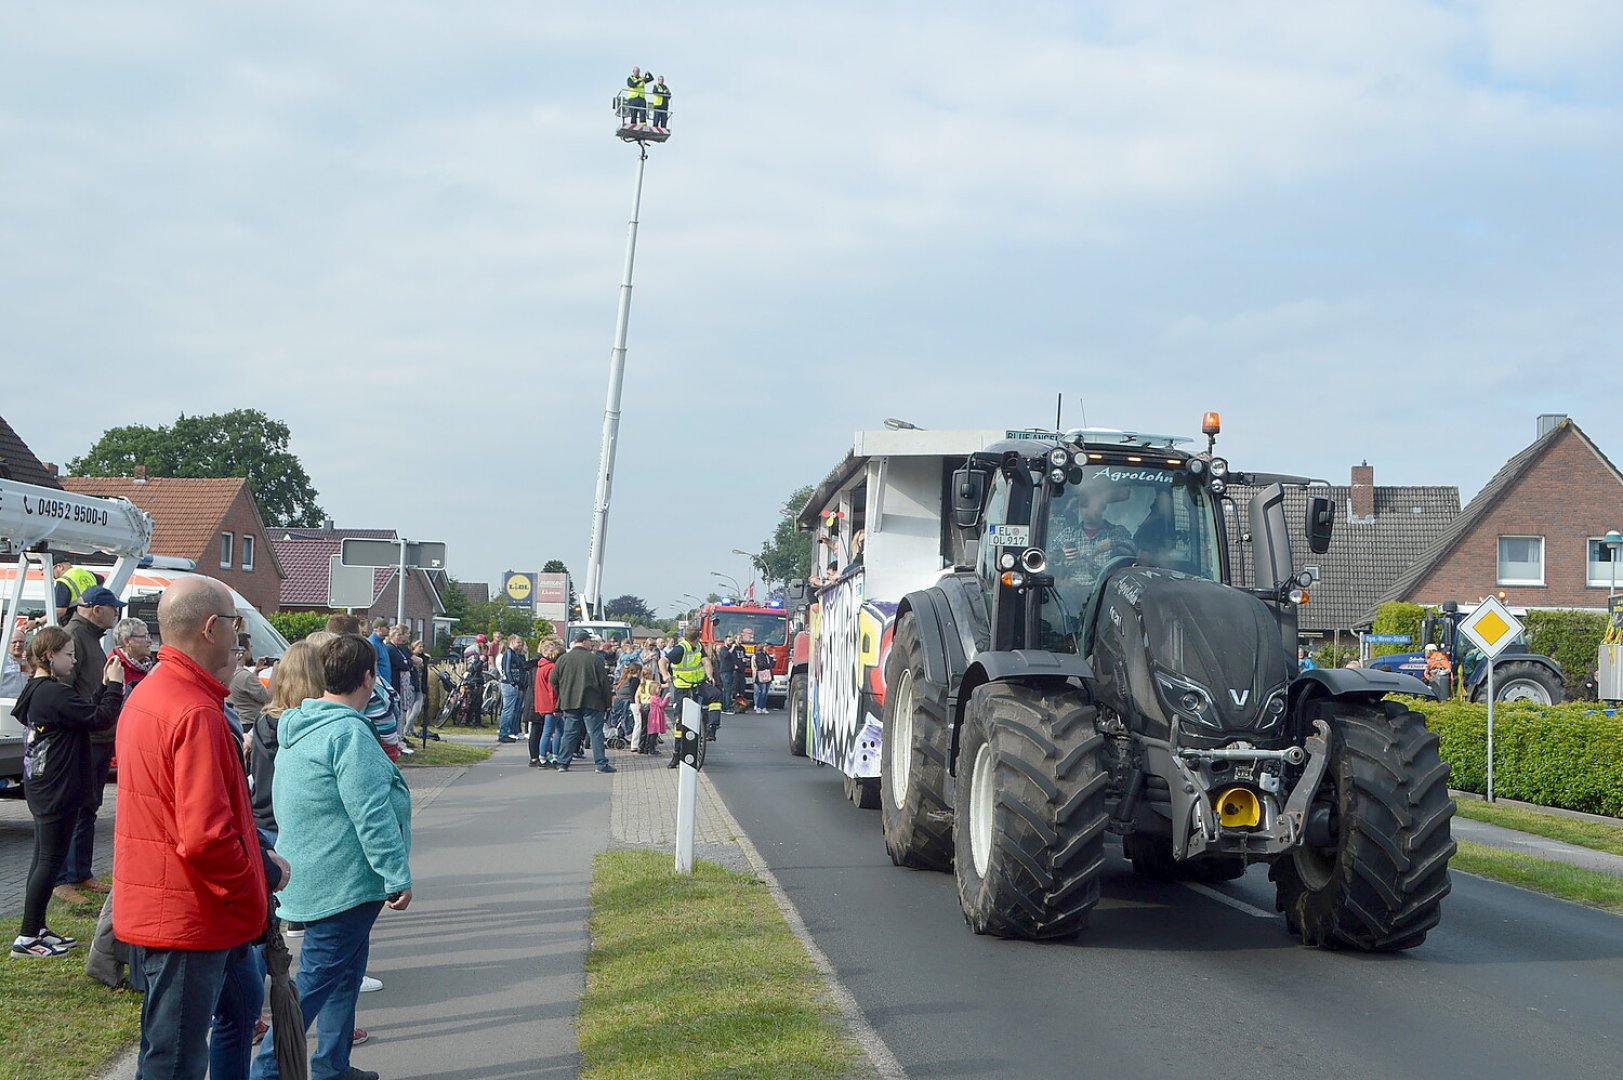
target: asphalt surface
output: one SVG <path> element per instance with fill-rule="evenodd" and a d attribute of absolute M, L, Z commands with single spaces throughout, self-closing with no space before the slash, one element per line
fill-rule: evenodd
<path fill-rule="evenodd" d="M 779 881 L 869 1021 L 912 1077 L 1199 1077 L 1208 1078 L 1618 1078 L 1623 1070 L 1623 918 L 1458 873 L 1439 927 L 1420 948 L 1388 957 L 1303 949 L 1287 935 L 1263 867 L 1236 882 L 1211 887 L 1141 882 L 1114 847 L 1090 928 L 1071 943 L 1032 944 L 978 937 L 965 928 L 951 875 L 896 869 L 885 854 L 877 811 L 859 811 L 843 798 L 838 772 L 789 756 L 782 712 L 731 718 L 704 770 Z"/>

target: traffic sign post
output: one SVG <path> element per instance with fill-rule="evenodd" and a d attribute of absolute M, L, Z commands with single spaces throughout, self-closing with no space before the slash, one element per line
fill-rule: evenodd
<path fill-rule="evenodd" d="M 344 566 L 393 567 L 397 569 L 397 623 L 404 623 L 405 589 L 405 573 L 408 568 L 444 569 L 446 565 L 446 545 L 442 542 L 412 542 L 402 538 L 395 540 L 356 538 L 344 538 L 341 542 L 340 560 Z"/>
<path fill-rule="evenodd" d="M 1494 737 L 1495 715 L 1495 663 L 1497 656 L 1524 632 L 1525 627 L 1497 597 L 1489 596 L 1468 616 L 1459 623 L 1459 630 L 1481 649 L 1489 666 L 1487 692 L 1488 705 L 1486 769 L 1486 798 L 1489 803 L 1494 802 Z"/>
<path fill-rule="evenodd" d="M 698 769 L 701 763 L 699 752 L 704 737 L 701 707 L 698 701 L 690 697 L 683 701 L 676 729 L 672 733 L 677 742 L 680 765 L 678 772 L 677 815 L 675 869 L 678 874 L 691 874 L 693 870 L 693 852 L 696 821 L 696 794 Z"/>

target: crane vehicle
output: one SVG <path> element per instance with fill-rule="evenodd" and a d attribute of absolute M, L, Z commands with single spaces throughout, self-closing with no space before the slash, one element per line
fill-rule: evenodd
<path fill-rule="evenodd" d="M 0 478 L 0 557 L 12 559 L 10 573 L 0 573 L 5 592 L 0 610 L 0 656 L 8 655 L 11 638 L 24 630 L 22 624 L 36 610 L 50 626 L 57 622 L 52 583 L 58 555 L 112 556 L 115 560 L 104 583 L 115 592 L 122 592 L 150 547 L 153 529 L 152 519 L 126 499 L 89 496 Z M 24 731 L 10 712 L 14 699 L 0 699 L 0 783 L 21 779 Z"/>

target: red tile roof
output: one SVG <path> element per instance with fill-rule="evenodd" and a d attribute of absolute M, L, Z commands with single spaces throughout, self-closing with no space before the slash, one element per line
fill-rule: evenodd
<path fill-rule="evenodd" d="M 221 523 L 239 497 L 246 499 L 254 515 L 261 537 L 270 535 L 259 516 L 245 478 L 192 478 L 150 477 L 142 483 L 128 477 L 66 477 L 61 482 L 67 490 L 86 495 L 126 498 L 150 515 L 154 521 L 153 553 L 194 559 L 202 565 L 214 554 Z M 272 547 L 272 562 L 279 577 L 287 576 Z"/>

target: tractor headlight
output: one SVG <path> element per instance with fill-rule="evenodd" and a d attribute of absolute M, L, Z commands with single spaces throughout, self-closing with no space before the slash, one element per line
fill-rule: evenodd
<path fill-rule="evenodd" d="M 1260 714 L 1256 726 L 1256 730 L 1266 730 L 1277 726 L 1284 716 L 1286 708 L 1286 691 L 1282 688 L 1277 690 L 1269 697 Z"/>
<path fill-rule="evenodd" d="M 1204 474 L 1206 467 L 1204 460 L 1197 458 L 1191 458 L 1187 463 L 1187 468 L 1188 472 L 1191 476 L 1198 477 Z"/>
<path fill-rule="evenodd" d="M 998 566 L 1000 570 L 1011 570 L 1017 565 L 1018 557 L 1013 551 L 1005 551 L 998 557 Z"/>
<path fill-rule="evenodd" d="M 1064 468 L 1071 463 L 1071 458 L 1069 453 L 1062 448 L 1055 448 L 1048 453 L 1048 461 L 1051 467 L 1060 468 Z"/>
<path fill-rule="evenodd" d="M 1208 487 L 1211 493 L 1215 496 L 1219 496 L 1223 494 L 1226 489 L 1226 483 L 1222 480 L 1215 477 L 1209 481 Z"/>
<path fill-rule="evenodd" d="M 1066 482 L 1067 476 L 1067 470 L 1063 468 L 1054 468 L 1048 474 L 1048 479 L 1057 486 L 1061 486 Z"/>
<path fill-rule="evenodd" d="M 1213 478 L 1225 478 L 1228 473 L 1228 464 L 1225 459 L 1213 457 L 1210 462 L 1210 473 Z"/>
<path fill-rule="evenodd" d="M 1025 550 L 1020 557 L 1021 566 L 1030 574 L 1042 574 L 1047 568 L 1047 560 L 1045 551 L 1041 548 L 1033 547 Z"/>
<path fill-rule="evenodd" d="M 1163 704 L 1167 711 L 1199 726 L 1215 730 L 1222 730 L 1222 724 L 1216 713 L 1210 693 L 1200 685 L 1184 678 L 1157 671 L 1154 678 Z"/>

